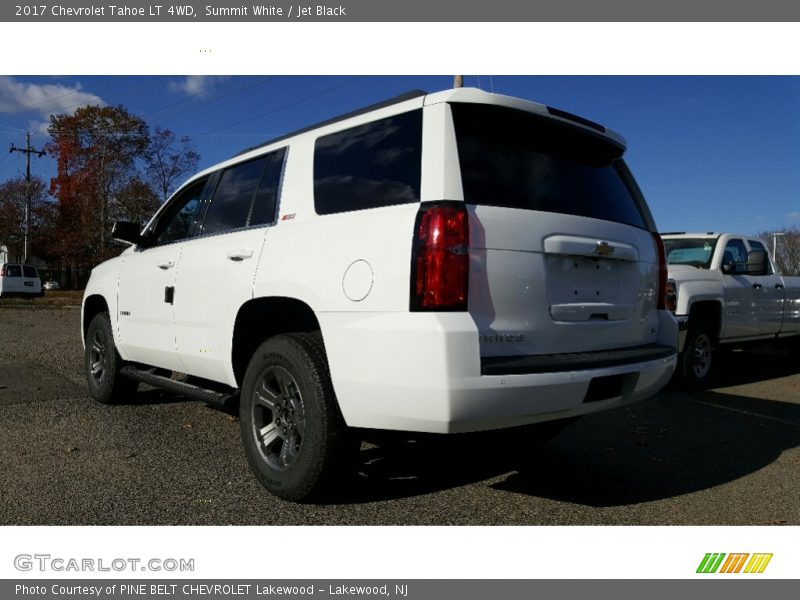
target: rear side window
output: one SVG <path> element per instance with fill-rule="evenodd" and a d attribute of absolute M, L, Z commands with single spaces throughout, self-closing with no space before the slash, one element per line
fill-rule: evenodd
<path fill-rule="evenodd" d="M 25 278 L 38 278 L 38 273 L 35 267 L 28 265 L 23 265 L 23 273 Z"/>
<path fill-rule="evenodd" d="M 228 168 L 223 171 L 212 197 L 205 216 L 202 233 L 209 234 L 274 222 L 278 190 L 285 149 L 280 150 Z"/>
<path fill-rule="evenodd" d="M 455 125 L 465 201 L 469 204 L 497 206 L 569 214 L 617 222 L 647 229 L 647 222 L 632 186 L 632 179 L 621 157 L 622 149 L 597 135 L 560 123 L 549 118 L 497 106 L 452 103 L 451 107 Z"/>
<path fill-rule="evenodd" d="M 422 134 L 422 110 L 416 110 L 355 127 L 319 138 L 315 143 L 314 166 L 314 195 L 316 212 L 321 215 L 401 204 L 419 202 L 420 194 Z"/>

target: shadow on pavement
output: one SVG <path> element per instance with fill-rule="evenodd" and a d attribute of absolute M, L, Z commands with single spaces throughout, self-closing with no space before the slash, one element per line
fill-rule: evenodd
<path fill-rule="evenodd" d="M 494 489 L 596 507 L 619 506 L 669 498 L 706 489 L 742 478 L 769 465 L 784 451 L 800 446 L 800 405 L 756 399 L 711 391 L 690 393 L 666 390 L 656 399 L 600 414 L 585 417 L 544 447 L 508 447 L 500 436 L 460 436 L 456 438 L 407 440 L 361 449 L 360 484 L 342 502 L 380 501 L 425 494 L 499 478 L 488 482 Z"/>

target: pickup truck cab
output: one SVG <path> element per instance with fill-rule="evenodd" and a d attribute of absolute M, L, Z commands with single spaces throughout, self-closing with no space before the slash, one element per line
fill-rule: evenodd
<path fill-rule="evenodd" d="M 688 384 L 701 384 L 707 381 L 714 363 L 714 352 L 717 347 L 800 336 L 800 278 L 784 276 L 777 272 L 764 243 L 755 237 L 730 233 L 662 233 L 668 264 L 668 304 L 675 314 L 679 324 L 679 345 L 680 357 L 678 373 Z"/>
<path fill-rule="evenodd" d="M 195 175 L 170 198 L 143 231 L 134 223 L 117 223 L 112 235 L 132 245 L 118 257 L 95 267 L 86 289 L 82 311 L 87 381 L 93 398 L 110 403 L 143 382 L 207 401 L 238 399 L 243 445 L 254 474 L 274 495 L 302 501 L 332 483 L 333 468 L 363 429 L 451 434 L 555 423 L 653 396 L 671 377 L 676 363 L 677 325 L 665 306 L 666 270 L 663 247 L 646 204 L 623 159 L 624 139 L 600 125 L 541 104 L 467 88 L 430 94 L 414 93 L 278 138 Z"/>

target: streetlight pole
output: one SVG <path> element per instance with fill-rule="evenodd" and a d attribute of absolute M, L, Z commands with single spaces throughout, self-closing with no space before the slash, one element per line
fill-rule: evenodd
<path fill-rule="evenodd" d="M 784 232 L 773 232 L 773 249 L 772 256 L 773 264 L 777 267 L 777 256 L 776 252 L 777 248 L 777 237 L 786 235 Z"/>

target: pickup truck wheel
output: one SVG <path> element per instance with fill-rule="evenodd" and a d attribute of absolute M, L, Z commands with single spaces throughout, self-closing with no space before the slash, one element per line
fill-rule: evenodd
<path fill-rule="evenodd" d="M 261 484 L 273 494 L 286 500 L 297 502 L 307 501 L 324 493 L 350 447 L 349 436 L 334 395 L 321 336 L 317 334 L 294 333 L 274 337 L 263 343 L 254 354 L 245 373 L 240 400 L 240 420 L 242 440 L 250 467 Z"/>
<path fill-rule="evenodd" d="M 709 379 L 713 364 L 714 351 L 711 327 L 706 324 L 701 324 L 695 327 L 690 326 L 681 357 L 682 376 L 685 383 L 691 386 L 699 386 L 705 384 Z"/>
<path fill-rule="evenodd" d="M 115 347 L 109 314 L 105 312 L 96 315 L 89 324 L 85 340 L 85 368 L 89 393 L 92 398 L 103 404 L 114 404 L 132 395 L 138 387 L 138 382 L 120 376 L 120 370 L 124 364 Z"/>

